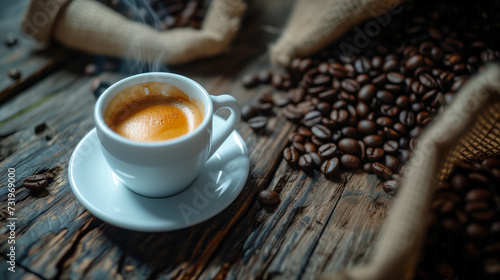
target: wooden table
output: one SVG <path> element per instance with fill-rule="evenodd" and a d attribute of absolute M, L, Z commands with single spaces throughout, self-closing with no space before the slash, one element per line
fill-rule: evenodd
<path fill-rule="evenodd" d="M 235 201 L 220 214 L 195 226 L 171 232 L 147 233 L 125 230 L 103 222 L 89 213 L 75 197 L 68 181 L 68 163 L 75 146 L 94 126 L 92 115 L 95 98 L 90 89 L 93 77 L 84 75 L 82 70 L 89 60 L 89 56 L 56 46 L 42 46 L 22 34 L 19 28 L 19 22 L 28 0 L 3 2 L 0 11 L 0 38 L 2 43 L 9 34 L 21 39 L 15 48 L 0 45 L 0 198 L 2 212 L 0 218 L 0 279 L 77 279 L 81 278 L 96 279 L 192 279 L 314 279 L 323 274 L 361 263 L 369 256 L 392 199 L 381 188 L 379 178 L 360 172 L 343 172 L 336 179 L 328 180 L 319 172 L 308 174 L 290 167 L 282 158 L 282 151 L 287 143 L 287 137 L 297 126 L 287 120 L 279 113 L 269 121 L 268 134 L 256 133 L 243 121 L 237 129 L 248 147 L 250 162 L 250 174 L 242 191 Z M 272 68 L 267 51 L 268 44 L 276 39 L 291 9 L 290 1 L 250 1 L 242 27 L 230 49 L 223 55 L 175 67 L 169 67 L 169 71 L 185 75 L 197 81 L 212 94 L 231 93 L 242 105 L 256 100 L 259 94 L 270 89 L 264 87 L 248 90 L 241 85 L 242 75 Z M 15 274 L 7 270 L 10 249 L 7 206 L 8 198 L 8 168 L 15 168 Z M 24 188 L 22 179 L 33 174 L 46 174 L 52 177 L 47 188 L 41 193 Z M 276 207 L 263 207 L 256 199 L 258 192 L 269 188 L 280 193 L 281 201 Z M 127 75 L 114 72 L 104 72 L 98 76 L 111 84 Z M 24 76 L 15 82 L 6 73 L 12 68 L 18 68 Z"/>

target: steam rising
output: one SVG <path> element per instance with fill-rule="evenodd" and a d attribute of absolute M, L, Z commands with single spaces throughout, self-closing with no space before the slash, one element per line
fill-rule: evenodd
<path fill-rule="evenodd" d="M 149 26 L 159 32 L 165 30 L 165 25 L 158 15 L 162 15 L 164 16 L 168 14 L 167 9 L 163 6 L 163 1 L 153 0 L 107 0 L 108 4 L 118 12 L 129 19 Z M 148 72 L 168 72 L 168 68 L 163 62 L 164 53 L 154 55 L 146 51 L 146 48 L 142 47 L 144 43 L 140 41 L 136 36 L 131 36 L 128 53 L 127 57 L 120 60 L 120 72 L 127 74 L 132 74 Z M 97 63 L 105 57 L 97 57 Z"/>

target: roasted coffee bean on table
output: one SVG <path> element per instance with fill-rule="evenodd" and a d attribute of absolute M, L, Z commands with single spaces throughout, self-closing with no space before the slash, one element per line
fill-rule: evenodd
<path fill-rule="evenodd" d="M 48 181 L 47 177 L 43 174 L 35 174 L 37 175 L 32 175 L 25 178 L 23 184 L 23 186 L 30 190 L 40 190 L 44 188 L 48 185 Z"/>
<path fill-rule="evenodd" d="M 266 205 L 273 205 L 279 203 L 280 199 L 280 198 L 279 194 L 276 191 L 272 190 L 264 190 L 260 192 L 257 198 L 260 203 Z"/>
<path fill-rule="evenodd" d="M 8 71 L 8 76 L 14 80 L 16 80 L 20 79 L 22 75 L 20 71 L 18 69 L 14 68 L 13 68 Z"/>
<path fill-rule="evenodd" d="M 492 157 L 479 162 L 468 164 L 459 163 L 439 187 L 434 196 L 432 204 L 433 222 L 429 229 L 422 259 L 417 270 L 416 279 L 500 279 L 500 158 Z"/>
<path fill-rule="evenodd" d="M 283 152 L 284 159 L 294 168 L 315 169 L 330 177 L 342 168 L 361 169 L 369 173 L 374 173 L 383 180 L 390 180 L 381 187 L 389 194 L 396 194 L 399 181 L 391 178 L 400 173 L 417 144 L 416 140 L 422 132 L 453 98 L 454 94 L 465 84 L 470 75 L 477 73 L 487 62 L 500 60 L 499 51 L 487 47 L 486 43 L 472 33 L 453 32 L 453 26 L 445 26 L 436 12 L 426 16 L 416 15 L 396 41 L 390 25 L 380 33 L 381 40 L 374 39 L 369 45 L 356 52 L 341 46 L 344 42 L 353 45 L 354 32 L 311 57 L 293 59 L 285 73 L 265 71 L 246 74 L 242 81 L 245 87 L 251 88 L 265 83 L 275 88 L 274 96 L 279 96 L 281 100 L 276 113 L 297 124 L 297 132 L 303 137 L 292 137 L 287 148 Z M 262 116 L 270 117 L 261 108 L 262 101 L 258 99 L 255 109 L 243 108 L 243 118 Z M 262 129 L 265 122 L 259 119 L 258 126 L 253 118 L 250 127 Z M 307 142 L 316 146 L 314 155 L 303 147 Z M 398 25 L 396 17 L 391 26 Z M 386 41 L 393 43 L 385 45 Z"/>

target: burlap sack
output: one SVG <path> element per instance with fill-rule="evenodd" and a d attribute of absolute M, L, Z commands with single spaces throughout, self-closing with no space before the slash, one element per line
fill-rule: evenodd
<path fill-rule="evenodd" d="M 396 280 L 412 279 L 419 260 L 429 222 L 432 197 L 440 181 L 448 175 L 454 162 L 479 160 L 487 157 L 500 155 L 500 65 L 489 65 L 484 71 L 467 82 L 457 94 L 456 98 L 424 133 L 418 140 L 418 144 L 407 166 L 399 192 L 390 210 L 386 221 L 381 231 L 373 252 L 368 263 L 337 273 L 323 276 L 326 279 L 345 279 Z"/>
<path fill-rule="evenodd" d="M 400 13 L 402 9 L 399 5 L 407 0 L 359 0 L 355 1 L 349 0 L 297 0 L 283 32 L 275 43 L 270 46 L 270 51 L 271 61 L 282 66 L 287 66 L 293 57 L 307 57 L 322 49 L 354 26 L 365 20 L 372 18 L 380 19 L 380 25 L 383 27 L 389 22 L 392 15 Z M 378 17 L 381 13 L 386 15 L 384 20 Z"/>
<path fill-rule="evenodd" d="M 129 20 L 120 14 L 100 3 L 92 0 L 32 0 L 21 22 L 22 31 L 40 41 L 47 42 L 53 39 L 68 47 L 91 53 L 130 58 L 136 60 L 150 62 L 160 62 L 168 64 L 176 64 L 188 62 L 199 58 L 213 56 L 221 53 L 227 48 L 239 28 L 242 16 L 246 6 L 243 0 L 213 0 L 202 23 L 201 30 L 185 27 L 159 32 L 147 25 Z"/>

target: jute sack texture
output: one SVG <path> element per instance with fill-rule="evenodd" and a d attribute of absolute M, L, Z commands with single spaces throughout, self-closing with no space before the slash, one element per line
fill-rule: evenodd
<path fill-rule="evenodd" d="M 226 50 L 239 28 L 246 5 L 242 0 L 213 0 L 202 23 L 201 30 L 185 27 L 159 32 L 148 25 L 132 21 L 97 1 L 89 0 L 32 0 L 21 22 L 21 28 L 23 32 L 42 42 L 48 42 L 54 39 L 65 46 L 90 53 L 131 58 L 139 61 L 154 62 L 160 62 L 168 64 L 178 64 L 187 62 L 200 58 L 213 56 L 221 53 Z"/>
<path fill-rule="evenodd" d="M 453 164 L 458 161 L 469 162 L 500 155 L 500 65 L 490 64 L 481 73 L 471 78 L 457 94 L 456 98 L 423 134 L 418 140 L 417 145 L 405 171 L 400 189 L 391 208 L 369 261 L 365 264 L 332 274 L 323 276 L 324 279 L 395 280 L 412 279 L 421 256 L 421 252 L 429 224 L 431 211 L 431 201 L 440 181 L 446 178 L 451 171 Z"/>
<path fill-rule="evenodd" d="M 294 57 L 306 57 L 311 55 L 322 49 L 354 26 L 365 20 L 372 18 L 376 18 L 383 14 L 390 19 L 392 15 L 401 12 L 402 8 L 399 6 L 406 1 L 404 0 L 297 0 L 286 25 L 282 33 L 276 42 L 270 46 L 270 51 L 271 61 L 276 64 L 285 66 L 289 64 Z"/>

